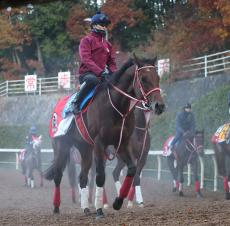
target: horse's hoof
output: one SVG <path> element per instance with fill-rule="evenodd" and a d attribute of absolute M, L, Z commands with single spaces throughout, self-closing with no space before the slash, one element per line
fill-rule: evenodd
<path fill-rule="evenodd" d="M 173 187 L 172 192 L 176 192 L 177 190 L 177 188 L 175 187 Z"/>
<path fill-rule="evenodd" d="M 144 203 L 142 202 L 140 203 L 138 203 L 138 207 L 144 208 L 142 207 L 144 207 Z"/>
<path fill-rule="evenodd" d="M 201 191 L 197 192 L 197 198 L 203 198 L 204 197 L 202 193 L 200 192 Z"/>
<path fill-rule="evenodd" d="M 103 205 L 104 210 L 105 209 L 108 209 L 109 207 L 109 205 L 107 203 Z"/>
<path fill-rule="evenodd" d="M 96 210 L 96 218 L 97 220 L 105 217 L 103 212 L 102 209 L 103 208 L 100 208 Z"/>
<path fill-rule="evenodd" d="M 185 196 L 184 195 L 183 191 L 179 191 L 179 196 L 181 197 Z"/>
<path fill-rule="evenodd" d="M 133 202 L 129 200 L 127 206 L 127 208 L 133 208 Z"/>
<path fill-rule="evenodd" d="M 114 200 L 113 207 L 115 210 L 120 210 L 120 209 L 122 206 L 123 202 L 123 198 L 118 197 Z"/>
<path fill-rule="evenodd" d="M 55 214 L 59 214 L 60 212 L 59 207 L 54 207 L 53 213 Z"/>
<path fill-rule="evenodd" d="M 90 209 L 89 208 L 85 208 L 84 211 L 84 213 L 86 216 L 90 215 Z"/>
<path fill-rule="evenodd" d="M 225 198 L 226 200 L 230 200 L 230 193 L 228 192 L 225 193 Z"/>

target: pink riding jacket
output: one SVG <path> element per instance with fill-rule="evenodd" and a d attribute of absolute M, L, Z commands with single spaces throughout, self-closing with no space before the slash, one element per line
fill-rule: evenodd
<path fill-rule="evenodd" d="M 79 75 L 83 74 L 87 72 L 91 72 L 95 74 L 96 76 L 100 77 L 101 73 L 105 70 L 106 64 L 110 72 L 112 72 L 116 71 L 116 64 L 114 54 L 112 49 L 112 45 L 100 34 L 92 32 L 92 33 L 82 38 L 79 47 L 79 52 L 81 60 L 81 62 L 79 70 Z"/>

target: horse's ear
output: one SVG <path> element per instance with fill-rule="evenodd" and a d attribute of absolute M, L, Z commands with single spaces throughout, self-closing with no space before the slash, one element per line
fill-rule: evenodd
<path fill-rule="evenodd" d="M 133 59 L 135 64 L 139 67 L 141 67 L 141 64 L 138 58 L 134 52 L 133 55 L 134 59 Z"/>

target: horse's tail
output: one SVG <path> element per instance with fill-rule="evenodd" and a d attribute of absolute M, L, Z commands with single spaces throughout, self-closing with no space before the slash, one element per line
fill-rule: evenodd
<path fill-rule="evenodd" d="M 55 173 L 54 166 L 54 162 L 50 167 L 43 172 L 43 175 L 45 179 L 49 180 L 53 180 L 54 178 Z"/>

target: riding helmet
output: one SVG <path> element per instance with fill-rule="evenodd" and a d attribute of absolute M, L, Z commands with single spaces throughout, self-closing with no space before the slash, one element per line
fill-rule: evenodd
<path fill-rule="evenodd" d="M 30 127 L 30 133 L 32 134 L 36 134 L 37 132 L 37 130 L 36 125 L 35 127 L 34 125 Z"/>
<path fill-rule="evenodd" d="M 108 17 L 108 16 L 103 13 L 99 12 L 97 12 L 91 19 L 91 25 L 95 25 L 100 24 L 98 25 L 106 26 L 110 24 L 111 22 Z"/>
<path fill-rule="evenodd" d="M 191 109 L 191 105 L 192 104 L 188 103 L 183 107 L 186 108 Z"/>

